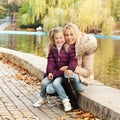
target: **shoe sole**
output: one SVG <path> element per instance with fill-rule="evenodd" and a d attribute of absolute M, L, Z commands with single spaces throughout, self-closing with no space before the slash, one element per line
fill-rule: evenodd
<path fill-rule="evenodd" d="M 72 107 L 70 110 L 65 111 L 65 112 L 69 112 L 72 111 Z"/>
<path fill-rule="evenodd" d="M 47 104 L 47 101 L 45 102 L 39 106 L 35 106 L 33 105 L 34 108 L 38 108 L 45 104 L 46 102 Z"/>

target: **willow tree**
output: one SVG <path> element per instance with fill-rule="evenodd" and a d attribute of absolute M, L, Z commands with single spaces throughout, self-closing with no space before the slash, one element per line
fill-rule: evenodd
<path fill-rule="evenodd" d="M 7 9 L 0 5 L 0 19 L 1 19 L 5 18 L 7 14 L 6 13 Z"/>
<path fill-rule="evenodd" d="M 120 0 L 117 0 L 116 7 L 115 7 L 113 15 L 115 16 L 116 21 L 119 21 L 120 17 Z"/>
<path fill-rule="evenodd" d="M 46 12 L 47 4 L 46 5 L 46 0 L 35 0 L 37 1 L 31 0 L 26 0 L 23 4 L 21 9 L 19 10 L 20 18 L 20 24 L 26 24 L 35 23 L 36 21 L 37 20 L 42 19 L 42 16 L 43 18 Z"/>
<path fill-rule="evenodd" d="M 64 15 L 64 11 L 60 8 L 56 8 L 56 10 L 55 8 L 53 13 L 50 13 L 54 15 L 52 15 L 48 14 L 43 20 L 42 23 L 43 21 L 44 26 L 44 30 L 47 31 L 48 31 L 52 28 L 58 26 L 63 26 L 64 24 L 64 19 L 65 19 Z M 52 9 L 54 8 L 49 8 L 51 9 L 52 12 L 53 10 Z"/>
<path fill-rule="evenodd" d="M 49 31 L 52 27 L 61 26 L 62 26 L 67 22 L 72 20 L 68 19 L 70 18 L 69 16 L 70 12 L 69 14 L 69 9 L 75 10 L 74 9 L 74 4 L 75 4 L 79 1 L 81 0 L 57 0 L 59 1 L 53 0 L 55 1 L 50 2 L 52 1 L 48 1 L 48 6 L 49 6 L 47 10 L 48 12 L 45 17 L 44 17 L 42 21 L 44 25 L 44 29 L 45 31 Z"/>
<path fill-rule="evenodd" d="M 102 22 L 102 26 L 103 32 L 104 34 L 108 34 L 111 35 L 112 33 L 112 31 L 115 26 L 115 17 L 114 13 L 115 15 L 117 8 L 118 10 L 117 5 L 119 1 L 117 0 L 107 0 L 103 2 L 103 6 L 102 6 L 104 10 L 105 8 L 105 13 L 103 17 L 104 17 L 104 21 Z"/>
<path fill-rule="evenodd" d="M 105 0 L 107 1 L 99 0 L 57 0 L 51 0 L 53 1 L 47 0 L 35 0 L 37 1 L 31 0 L 27 0 L 24 2 L 28 5 L 27 6 L 26 12 L 21 14 L 21 20 L 24 24 L 24 22 L 29 23 L 34 23 L 37 21 L 38 21 L 44 25 L 44 29 L 45 31 L 49 31 L 50 28 L 57 26 L 62 26 L 67 22 L 73 22 L 77 24 L 80 27 L 81 31 L 86 31 L 93 28 L 102 28 L 103 33 L 108 34 L 110 34 L 111 28 L 112 30 L 115 24 L 114 17 L 115 13 L 115 10 L 118 10 L 117 4 L 119 0 Z M 24 7 L 21 8 L 21 9 L 22 10 Z"/>
<path fill-rule="evenodd" d="M 30 15 L 31 17 L 31 9 L 30 11 L 28 0 L 26 0 L 22 6 L 22 7 L 19 11 L 19 23 L 20 25 L 24 24 L 25 25 L 31 23 L 32 21 Z"/>
<path fill-rule="evenodd" d="M 117 0 L 110 0 L 115 2 L 114 3 L 113 5 L 111 4 L 113 3 L 108 0 L 110 2 L 99 0 L 63 0 L 59 0 L 59 2 L 57 2 L 57 5 L 55 4 L 56 2 L 52 2 L 51 7 L 52 8 L 48 9 L 48 13 L 46 17 L 43 20 L 45 30 L 49 30 L 50 28 L 51 27 L 65 24 L 67 22 L 73 22 L 77 24 L 83 32 L 87 31 L 91 29 L 95 29 L 102 28 L 102 32 L 105 34 L 111 34 L 111 30 L 114 28 L 115 24 L 114 18 L 112 13 L 116 7 Z M 111 7 L 112 5 L 114 7 Z M 59 15 L 59 16 L 56 15 L 60 14 Z M 62 17 L 62 21 L 61 19 Z M 60 10 L 57 10 L 58 9 Z"/>
<path fill-rule="evenodd" d="M 114 16 L 115 20 L 119 20 L 118 19 L 120 16 L 120 0 L 107 0 L 103 3 L 105 3 L 105 7 L 110 8 L 111 12 L 110 10 L 112 16 Z"/>
<path fill-rule="evenodd" d="M 36 22 L 34 21 L 40 19 L 43 17 L 44 17 L 44 16 L 46 12 L 47 5 L 46 0 L 29 0 L 29 6 L 31 10 L 31 14 L 32 22 Z"/>
<path fill-rule="evenodd" d="M 99 0 L 95 1 L 97 0 L 83 0 L 85 1 L 76 2 L 78 3 L 74 5 L 75 7 L 75 9 L 69 9 L 69 20 L 76 23 L 79 27 L 80 27 L 81 31 L 87 31 L 91 29 L 95 29 L 102 28 L 102 31 L 106 34 L 107 34 L 105 28 L 107 28 L 107 31 L 109 35 L 110 33 L 109 31 L 113 28 L 114 24 L 114 19 L 111 15 L 110 10 L 111 9 L 103 6 L 103 1 Z M 103 24 L 104 26 L 106 22 L 107 27 L 103 27 Z"/>

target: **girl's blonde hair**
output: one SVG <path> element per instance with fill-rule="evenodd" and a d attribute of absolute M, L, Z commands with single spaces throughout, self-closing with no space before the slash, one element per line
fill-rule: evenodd
<path fill-rule="evenodd" d="M 49 50 L 52 48 L 55 43 L 54 39 L 54 35 L 59 32 L 63 32 L 63 36 L 64 35 L 63 28 L 61 27 L 55 27 L 57 28 L 52 28 L 49 33 L 49 41 L 50 39 L 49 44 Z"/>

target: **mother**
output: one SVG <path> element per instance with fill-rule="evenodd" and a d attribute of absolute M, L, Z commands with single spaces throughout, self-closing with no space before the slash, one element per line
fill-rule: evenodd
<path fill-rule="evenodd" d="M 65 66 L 59 69 L 65 71 L 65 77 L 70 77 L 75 78 L 75 87 L 76 91 L 80 92 L 86 89 L 87 85 L 92 84 L 94 80 L 94 72 L 93 68 L 94 60 L 94 54 L 97 49 L 97 41 L 95 37 L 91 35 L 86 34 L 81 32 L 80 31 L 77 25 L 76 25 L 72 23 L 67 23 L 64 28 L 64 33 L 66 42 L 70 45 L 74 43 L 75 43 L 75 48 L 78 64 L 76 68 L 75 73 L 71 73 L 71 74 L 66 72 L 67 66 Z M 46 93 L 52 94 L 56 92 L 55 88 L 57 88 L 57 86 L 54 86 L 52 83 L 48 85 L 46 91 L 48 92 Z"/>

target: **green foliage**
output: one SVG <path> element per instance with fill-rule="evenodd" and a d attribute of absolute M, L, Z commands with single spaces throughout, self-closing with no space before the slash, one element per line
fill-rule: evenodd
<path fill-rule="evenodd" d="M 120 17 L 120 0 L 116 0 L 115 6 L 113 10 L 113 15 L 115 19 L 115 21 L 118 21 Z"/>
<path fill-rule="evenodd" d="M 46 18 L 44 21 L 44 31 L 48 31 L 52 28 L 59 26 L 58 21 L 53 18 L 49 19 L 51 18 Z"/>
<path fill-rule="evenodd" d="M 19 9 L 19 15 L 20 13 L 19 17 L 20 15 L 19 24 L 23 25 L 22 24 L 26 25 L 32 23 L 31 16 L 31 8 L 30 10 L 28 0 L 26 0 L 23 5 L 23 7 Z"/>
<path fill-rule="evenodd" d="M 22 15 L 27 13 L 29 9 L 29 4 L 27 0 L 23 3 L 22 7 L 19 9 L 19 14 Z"/>
<path fill-rule="evenodd" d="M 23 24 L 28 25 L 26 24 L 31 23 L 31 18 L 29 14 L 27 12 L 25 15 L 24 13 L 21 17 L 21 21 L 22 19 L 21 24 Z"/>
<path fill-rule="evenodd" d="M 43 20 L 44 26 L 44 31 L 49 31 L 51 28 L 59 26 L 63 26 L 64 24 L 64 20 L 65 22 L 64 18 L 65 20 L 64 11 L 60 8 L 55 8 L 55 10 L 52 9 L 54 8 L 50 8 L 50 13 L 48 13 L 48 17 L 47 15 Z"/>
<path fill-rule="evenodd" d="M 0 19 L 3 19 L 5 17 L 6 13 L 6 9 L 2 6 L 0 6 Z"/>
<path fill-rule="evenodd" d="M 114 20 L 117 20 L 119 16 L 119 14 L 120 0 L 108 0 L 104 1 L 100 0 L 51 0 L 53 1 L 47 0 L 35 0 L 37 1 L 31 0 L 26 0 L 23 5 L 19 12 L 20 14 L 20 24 L 28 24 L 33 23 L 33 24 L 37 21 L 39 21 L 39 23 L 44 25 L 44 30 L 49 32 L 50 28 L 58 26 L 62 26 L 67 22 L 73 22 L 77 24 L 80 27 L 81 31 L 88 31 L 89 29 L 96 28 L 100 28 L 104 29 L 102 31 L 106 33 L 104 34 L 110 34 L 112 27 L 113 29 L 114 24 Z M 109 27 L 104 27 L 107 26 Z"/>

